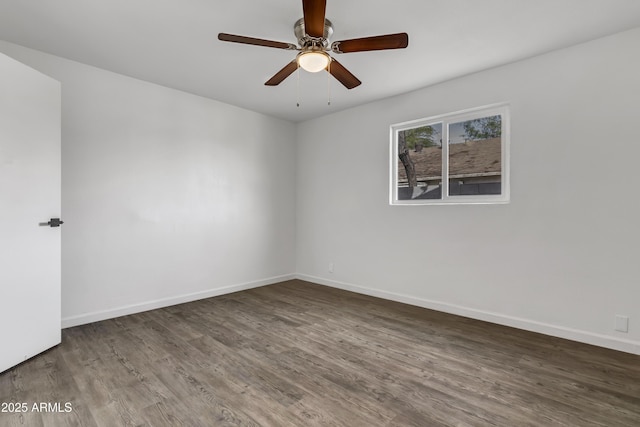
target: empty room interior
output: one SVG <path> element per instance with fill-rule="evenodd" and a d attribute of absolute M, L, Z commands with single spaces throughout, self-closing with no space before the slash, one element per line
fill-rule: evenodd
<path fill-rule="evenodd" d="M 637 191 L 640 151 L 640 2 L 629 0 L 405 0 L 141 1 L 1 0 L 0 11 L 0 426 L 640 426 L 640 203 Z"/>

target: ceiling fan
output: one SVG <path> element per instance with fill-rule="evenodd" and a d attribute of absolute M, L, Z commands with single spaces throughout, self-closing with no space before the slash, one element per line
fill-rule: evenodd
<path fill-rule="evenodd" d="M 303 17 L 294 24 L 294 33 L 298 41 L 299 47 L 291 43 L 273 41 L 224 33 L 219 33 L 218 39 L 224 41 L 275 48 L 299 51 L 295 59 L 275 74 L 275 75 L 264 84 L 272 87 L 279 84 L 300 67 L 310 72 L 318 72 L 322 70 L 326 70 L 348 89 L 356 88 L 362 82 L 326 52 L 331 51 L 338 54 L 364 51 L 406 48 L 408 44 L 408 33 L 400 33 L 337 41 L 332 42 L 329 46 L 329 39 L 333 33 L 333 27 L 331 22 L 325 18 L 326 0 L 303 0 Z"/>

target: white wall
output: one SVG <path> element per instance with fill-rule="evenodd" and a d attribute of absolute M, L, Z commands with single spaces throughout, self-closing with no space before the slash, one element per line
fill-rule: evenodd
<path fill-rule="evenodd" d="M 638 259 L 640 204 L 637 193 L 640 150 L 638 121 L 640 84 L 640 29 L 635 30 L 451 81 L 428 88 L 302 123 L 298 126 L 297 249 L 297 270 L 302 278 L 375 295 L 632 352 L 640 353 L 640 263 Z M 388 206 L 389 130 L 390 124 L 500 102 L 511 102 L 511 203 L 507 205 Z M 629 333 L 614 332 L 614 314 L 630 316 Z M 328 273 L 328 263 L 335 263 L 335 273 Z"/>
<path fill-rule="evenodd" d="M 295 270 L 294 140 L 296 128 L 293 124 L 207 99 L 158 86 L 0 41 L 0 50 L 62 82 L 62 215 L 65 222 L 62 234 L 62 307 L 63 325 L 68 326 L 273 282 L 289 277 Z"/>

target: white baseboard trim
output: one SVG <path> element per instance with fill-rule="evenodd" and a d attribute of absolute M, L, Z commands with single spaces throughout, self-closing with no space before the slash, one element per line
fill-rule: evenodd
<path fill-rule="evenodd" d="M 304 274 L 295 274 L 297 279 L 376 297 L 470 318 L 552 336 L 620 351 L 640 355 L 640 342 L 554 325 L 527 319 L 509 316 L 503 314 L 485 311 L 442 302 L 425 299 L 356 285 Z"/>
<path fill-rule="evenodd" d="M 238 284 L 187 294 L 145 302 L 124 306 L 106 310 L 88 313 L 67 317 L 62 319 L 62 329 L 85 324 L 146 311 L 217 296 L 255 288 L 285 281 L 295 279 L 295 274 L 288 274 L 255 281 Z"/>

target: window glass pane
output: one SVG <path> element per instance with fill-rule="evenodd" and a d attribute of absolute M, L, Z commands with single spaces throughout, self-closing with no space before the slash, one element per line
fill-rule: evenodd
<path fill-rule="evenodd" d="M 499 114 L 466 121 L 449 124 L 449 195 L 453 196 L 462 195 L 501 195 L 502 118 Z"/>
<path fill-rule="evenodd" d="M 397 195 L 398 200 L 427 199 L 441 199 L 442 167 L 442 123 L 428 125 L 409 129 L 398 132 L 397 147 L 398 158 Z"/>

